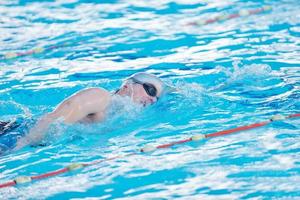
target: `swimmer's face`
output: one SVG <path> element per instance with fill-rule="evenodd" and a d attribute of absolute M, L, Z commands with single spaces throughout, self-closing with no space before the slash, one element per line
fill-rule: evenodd
<path fill-rule="evenodd" d="M 123 96 L 127 96 L 131 97 L 134 102 L 137 103 L 141 104 L 144 106 L 149 105 L 155 103 L 158 99 L 157 94 L 155 86 L 150 84 L 145 83 L 144 85 L 141 83 L 129 82 L 125 84 L 118 93 Z"/>

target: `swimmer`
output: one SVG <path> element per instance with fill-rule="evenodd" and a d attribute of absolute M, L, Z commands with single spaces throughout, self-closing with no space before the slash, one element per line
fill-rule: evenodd
<path fill-rule="evenodd" d="M 38 145 L 45 136 L 47 130 L 52 123 L 59 119 L 64 123 L 68 124 L 79 123 L 87 123 L 100 122 L 105 119 L 107 109 L 110 105 L 113 95 L 125 96 L 129 97 L 135 103 L 145 106 L 153 104 L 158 101 L 162 94 L 166 92 L 167 90 L 170 91 L 171 87 L 162 82 L 157 76 L 148 73 L 140 72 L 128 77 L 116 92 L 112 93 L 102 88 L 92 88 L 84 89 L 74 94 L 63 101 L 51 112 L 41 117 L 33 127 L 29 131 L 26 135 L 17 140 L 14 150 L 17 150 L 27 145 Z M 2 123 L 7 126 L 6 122 Z"/>

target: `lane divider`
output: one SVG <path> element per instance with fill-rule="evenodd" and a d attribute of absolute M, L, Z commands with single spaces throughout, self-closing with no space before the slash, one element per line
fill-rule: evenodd
<path fill-rule="evenodd" d="M 0 55 L 0 60 L 8 60 L 31 55 L 38 54 L 52 50 L 72 45 L 72 43 L 68 42 L 64 42 L 64 43 L 56 45 L 54 45 L 46 47 L 36 47 L 30 50 L 22 52 L 8 52 L 2 55 Z"/>
<path fill-rule="evenodd" d="M 201 20 L 196 20 L 198 21 L 188 23 L 188 25 L 193 25 L 200 26 L 214 23 L 232 19 L 241 17 L 245 17 L 248 16 L 262 13 L 268 11 L 272 10 L 272 7 L 270 6 L 265 6 L 256 9 L 248 10 L 243 9 L 236 13 L 230 14 L 223 14 L 213 18 Z"/>
<path fill-rule="evenodd" d="M 256 9 L 248 10 L 243 9 L 238 12 L 239 13 L 229 14 L 224 14 L 214 18 L 203 20 L 196 20 L 198 21 L 188 23 L 187 25 L 197 25 L 195 26 L 205 25 L 213 23 L 220 22 L 227 20 L 233 19 L 235 18 L 248 16 L 262 13 L 263 12 L 268 11 L 272 9 L 270 6 L 264 6 Z M 0 55 L 0 60 L 8 60 L 31 55 L 38 54 L 49 51 L 51 50 L 60 48 L 73 45 L 71 42 L 67 42 L 60 44 L 47 47 L 36 47 L 30 50 L 22 52 L 8 52 L 2 55 Z"/>
<path fill-rule="evenodd" d="M 22 176 L 18 177 L 11 181 L 4 183 L 0 184 L 0 188 L 4 188 L 22 184 L 31 182 L 37 180 L 43 179 L 55 176 L 66 173 L 72 171 L 78 170 L 82 168 L 94 165 L 101 163 L 128 157 L 148 152 L 152 152 L 158 149 L 162 149 L 172 147 L 172 146 L 182 144 L 193 141 L 197 141 L 209 138 L 221 136 L 257 128 L 267 125 L 275 121 L 280 121 L 288 119 L 296 118 L 300 117 L 300 113 L 290 115 L 286 116 L 282 115 L 275 115 L 269 119 L 269 120 L 244 126 L 237 127 L 232 129 L 225 130 L 213 133 L 207 134 L 198 134 L 186 139 L 176 141 L 169 143 L 156 146 L 149 144 L 138 150 L 134 152 L 116 156 L 104 159 L 101 159 L 86 163 L 73 163 L 64 168 L 38 175 L 34 176 Z"/>
<path fill-rule="evenodd" d="M 299 114 L 295 114 L 286 116 L 282 115 L 275 115 L 269 119 L 269 120 L 244 126 L 237 127 L 232 129 L 225 130 L 209 134 L 201 134 L 195 135 L 189 138 L 173 142 L 166 144 L 156 146 L 148 145 L 141 149 L 141 152 L 149 152 L 153 151 L 157 149 L 166 148 L 172 147 L 172 146 L 189 142 L 194 141 L 202 140 L 203 139 L 221 136 L 248 130 L 265 126 L 275 121 L 279 121 L 292 118 L 300 117 L 300 112 Z"/>

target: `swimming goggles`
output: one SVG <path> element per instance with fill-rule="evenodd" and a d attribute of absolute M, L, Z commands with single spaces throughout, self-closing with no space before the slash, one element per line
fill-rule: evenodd
<path fill-rule="evenodd" d="M 156 97 L 157 99 L 159 98 L 155 95 L 157 95 L 157 90 L 153 84 L 147 83 L 142 82 L 132 77 L 133 78 L 130 78 L 128 79 L 133 81 L 131 82 L 142 85 L 147 94 L 152 97 Z"/>

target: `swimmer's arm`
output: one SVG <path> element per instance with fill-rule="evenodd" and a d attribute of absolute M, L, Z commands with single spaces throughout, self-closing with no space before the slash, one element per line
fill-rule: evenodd
<path fill-rule="evenodd" d="M 26 145 L 31 144 L 35 145 L 39 143 L 44 137 L 47 130 L 51 123 L 53 123 L 55 120 L 55 116 L 53 112 L 51 113 L 49 113 L 40 118 L 34 126 L 34 127 L 30 129 L 28 134 L 24 137 L 18 140 L 16 148 L 15 148 L 16 150 L 21 148 Z"/>
<path fill-rule="evenodd" d="M 61 103 L 57 107 L 54 111 L 43 116 L 29 132 L 26 136 L 18 141 L 17 148 L 18 149 L 28 144 L 36 144 L 41 141 L 44 137 L 49 126 L 55 121 L 59 119 L 66 123 L 74 123 L 84 119 L 87 115 L 92 114 L 97 114 L 99 121 L 104 117 L 104 113 L 110 101 L 110 94 L 106 90 L 99 88 L 90 88 L 81 91 L 73 95 Z"/>

